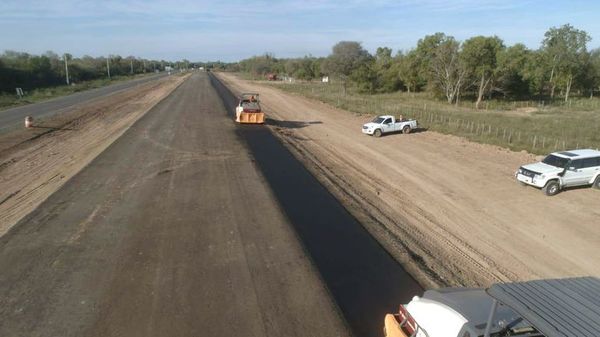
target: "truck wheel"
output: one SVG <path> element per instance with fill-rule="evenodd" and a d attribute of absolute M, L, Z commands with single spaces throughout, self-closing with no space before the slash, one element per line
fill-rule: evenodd
<path fill-rule="evenodd" d="M 545 195 L 549 196 L 553 196 L 557 194 L 560 190 L 560 186 L 558 182 L 556 180 L 552 180 L 552 181 L 547 182 L 545 186 L 542 189 Z"/>
<path fill-rule="evenodd" d="M 593 184 L 593 188 L 598 189 L 600 189 L 600 174 L 595 180 Z"/>
<path fill-rule="evenodd" d="M 379 129 L 378 129 L 374 131 L 373 135 L 376 137 L 381 137 L 382 133 L 383 132 Z"/>
<path fill-rule="evenodd" d="M 403 134 L 409 134 L 411 131 L 411 127 L 407 125 L 402 129 Z"/>

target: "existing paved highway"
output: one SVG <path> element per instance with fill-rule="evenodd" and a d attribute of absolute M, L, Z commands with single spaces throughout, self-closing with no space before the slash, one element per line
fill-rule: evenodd
<path fill-rule="evenodd" d="M 0 336 L 349 336 L 380 336 L 382 315 L 421 290 L 379 245 L 276 139 L 264 126 L 235 126 L 228 112 L 233 101 L 230 93 L 218 82 L 203 73 L 194 75 L 166 99 L 150 111 L 94 161 L 0 239 Z"/>
<path fill-rule="evenodd" d="M 0 110 L 0 134 L 22 125 L 26 116 L 31 116 L 35 118 L 46 117 L 59 112 L 62 110 L 93 99 L 100 98 L 131 87 L 161 78 L 169 75 L 165 72 L 161 73 L 155 74 L 133 80 L 118 83 L 99 88 L 84 91 L 34 104 L 17 107 L 4 110 Z"/>

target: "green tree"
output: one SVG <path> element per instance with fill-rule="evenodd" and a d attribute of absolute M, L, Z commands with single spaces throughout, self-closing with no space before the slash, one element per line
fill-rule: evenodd
<path fill-rule="evenodd" d="M 371 55 L 363 48 L 359 42 L 349 41 L 341 41 L 332 47 L 332 54 L 327 58 L 323 64 L 323 72 L 339 77 L 343 85 L 344 94 L 346 94 L 347 81 L 354 71 L 359 69 L 371 60 Z M 359 71 L 362 73 L 367 73 L 364 68 Z M 365 76 L 357 76 L 354 78 L 365 78 Z"/>
<path fill-rule="evenodd" d="M 467 67 L 474 78 L 477 88 L 477 95 L 476 108 L 479 109 L 484 96 L 488 92 L 492 86 L 494 78 L 497 73 L 498 55 L 504 48 L 502 40 L 496 36 L 490 37 L 480 36 L 476 36 L 465 41 L 462 46 L 461 57 L 465 67 Z"/>
<path fill-rule="evenodd" d="M 382 92 L 393 92 L 398 90 L 402 84 L 399 75 L 398 69 L 399 65 L 392 55 L 392 49 L 385 47 L 379 47 L 376 52 L 373 67 L 373 69 L 376 74 L 375 85 L 375 89 Z"/>
<path fill-rule="evenodd" d="M 596 90 L 600 91 L 600 49 L 596 49 L 590 52 L 590 60 L 589 64 L 590 64 L 589 72 L 590 86 L 591 88 L 590 93 L 590 97 L 594 97 L 594 91 Z"/>
<path fill-rule="evenodd" d="M 420 61 L 415 50 L 411 50 L 406 54 L 399 52 L 395 58 L 396 68 L 399 78 L 401 82 L 409 93 L 412 91 L 416 92 L 428 82 L 421 76 L 424 72 L 420 71 L 421 66 Z"/>
<path fill-rule="evenodd" d="M 353 70 L 349 77 L 357 86 L 359 91 L 363 92 L 374 93 L 378 87 L 378 81 L 379 77 L 375 68 L 374 61 L 370 60 L 359 64 L 357 68 Z"/>
<path fill-rule="evenodd" d="M 531 52 L 524 44 L 517 44 L 516 45 L 506 48 L 499 52 L 497 58 L 498 63 L 497 70 L 498 81 L 497 88 L 505 97 L 515 98 L 519 97 L 520 98 L 530 96 L 530 84 L 526 77 L 526 71 Z"/>
<path fill-rule="evenodd" d="M 542 43 L 542 50 L 548 62 L 550 70 L 550 95 L 552 99 L 555 94 L 555 90 L 558 86 L 564 90 L 564 100 L 568 101 L 570 93 L 576 78 L 581 75 L 587 55 L 587 44 L 591 39 L 585 31 L 579 30 L 568 24 L 558 27 L 552 27 L 545 33 L 545 37 Z"/>
<path fill-rule="evenodd" d="M 464 87 L 468 72 L 461 59 L 459 53 L 460 43 L 453 38 L 442 33 L 435 33 L 437 34 L 427 36 L 419 41 L 415 50 L 416 56 L 419 60 L 419 70 L 423 77 L 427 79 L 429 85 L 433 91 L 440 93 L 444 96 L 449 104 L 458 103 L 461 92 Z"/>

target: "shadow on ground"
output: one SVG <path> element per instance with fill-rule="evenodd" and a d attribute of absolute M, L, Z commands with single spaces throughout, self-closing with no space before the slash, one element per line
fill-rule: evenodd
<path fill-rule="evenodd" d="M 312 125 L 319 124 L 323 124 L 323 122 L 319 121 L 295 121 L 277 120 L 269 118 L 265 119 L 265 124 L 277 126 L 283 128 L 295 129 L 302 128 Z"/>
<path fill-rule="evenodd" d="M 428 130 L 428 128 L 419 128 L 411 130 L 410 134 L 414 134 L 418 133 L 427 132 Z M 394 132 L 382 134 L 382 137 L 391 136 L 395 135 L 402 134 L 402 131 L 397 131 L 399 132 Z"/>

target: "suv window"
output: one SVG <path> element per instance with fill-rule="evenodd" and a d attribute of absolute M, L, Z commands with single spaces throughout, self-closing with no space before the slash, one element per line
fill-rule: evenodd
<path fill-rule="evenodd" d="M 388 124 L 392 122 L 391 118 L 387 118 L 384 122 L 384 124 Z"/>
<path fill-rule="evenodd" d="M 557 167 L 563 168 L 569 163 L 569 159 L 561 157 L 556 156 L 551 154 L 546 157 L 542 162 L 549 165 Z"/>
<path fill-rule="evenodd" d="M 569 168 L 579 169 L 583 168 L 583 159 L 579 159 L 577 160 L 573 160 L 568 164 Z"/>
<path fill-rule="evenodd" d="M 587 159 L 583 159 L 582 169 L 583 168 L 589 168 L 593 167 L 598 166 L 598 164 L 599 158 L 585 158 Z"/>

